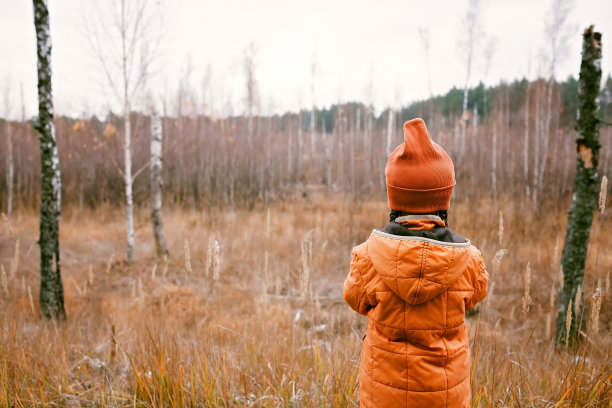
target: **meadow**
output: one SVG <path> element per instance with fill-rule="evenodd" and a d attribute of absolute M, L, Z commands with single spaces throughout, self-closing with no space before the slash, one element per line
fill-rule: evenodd
<path fill-rule="evenodd" d="M 324 195 L 292 198 L 248 210 L 216 209 L 205 213 L 178 208 L 166 209 L 164 223 L 171 256 L 167 260 L 155 258 L 147 208 L 139 209 L 136 218 L 137 261 L 130 265 L 125 260 L 124 215 L 120 208 L 65 209 L 61 223 L 62 269 L 68 319 L 62 323 L 41 321 L 38 308 L 38 216 L 34 213 L 18 212 L 0 224 L 0 262 L 3 272 L 0 302 L 0 406 L 219 407 L 358 407 L 358 361 L 367 319 L 353 312 L 342 300 L 342 283 L 348 271 L 351 247 L 365 240 L 373 228 L 382 228 L 387 222 L 386 202 L 380 197 L 356 198 Z M 472 353 L 472 399 L 474 407 L 612 407 L 612 319 L 610 279 L 612 241 L 606 216 L 597 214 L 593 227 L 586 271 L 584 313 L 586 331 L 575 348 L 556 347 L 552 338 L 568 199 L 546 203 L 538 213 L 518 200 L 460 196 L 453 202 L 449 217 L 451 229 L 471 239 L 483 252 L 490 276 L 489 295 L 468 318 Z M 602 294 L 597 334 L 591 315 L 592 296 L 598 286 Z"/>

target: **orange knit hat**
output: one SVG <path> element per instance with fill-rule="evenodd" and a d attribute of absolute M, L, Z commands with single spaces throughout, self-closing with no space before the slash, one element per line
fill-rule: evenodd
<path fill-rule="evenodd" d="M 432 141 L 423 120 L 419 118 L 404 123 L 404 143 L 397 147 L 389 156 L 385 170 L 389 209 L 415 213 L 426 213 L 449 209 L 452 192 L 455 184 L 454 166 L 452 161 L 442 147 Z"/>

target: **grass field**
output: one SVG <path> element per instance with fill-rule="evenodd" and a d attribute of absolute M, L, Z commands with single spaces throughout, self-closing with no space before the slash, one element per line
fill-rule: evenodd
<path fill-rule="evenodd" d="M 318 198 L 312 201 L 297 199 L 245 211 L 212 211 L 204 214 L 176 209 L 165 212 L 165 230 L 171 254 L 167 262 L 155 258 L 147 208 L 138 213 L 136 222 L 137 262 L 128 266 L 124 261 L 124 217 L 120 208 L 81 212 L 65 210 L 61 224 L 62 266 L 68 321 L 53 323 L 41 321 L 38 308 L 38 215 L 18 213 L 0 224 L 0 264 L 4 265 L 0 301 L 0 407 L 36 406 L 245 407 L 358 407 L 358 360 L 367 319 L 352 312 L 342 299 L 342 283 L 347 273 L 351 248 L 367 238 L 372 228 L 381 228 L 387 221 L 386 202 L 373 200 L 354 205 L 339 199 Z M 612 407 L 612 317 L 610 281 L 612 262 L 610 222 L 598 214 L 593 227 L 586 274 L 584 301 L 588 332 L 576 349 L 556 348 L 551 341 L 558 282 L 568 202 L 552 203 L 539 215 L 509 199 L 500 201 L 499 212 L 489 200 L 462 199 L 453 206 L 449 218 L 451 229 L 468 237 L 482 250 L 490 276 L 489 296 L 469 319 L 473 363 L 472 388 L 474 406 Z M 598 285 L 602 292 L 598 334 L 592 333 L 591 298 Z M 523 312 L 527 263 L 530 271 L 529 311 Z"/>

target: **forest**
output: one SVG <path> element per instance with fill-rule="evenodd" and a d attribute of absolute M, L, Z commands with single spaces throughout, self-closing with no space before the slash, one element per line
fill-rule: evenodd
<path fill-rule="evenodd" d="M 410 121 L 420 117 L 426 125 L 426 141 L 447 151 L 456 182 L 449 207 L 440 212 L 401 212 L 401 217 L 429 217 L 467 238 L 469 249 L 480 256 L 487 294 L 474 309 L 459 311 L 465 335 L 466 362 L 465 397 L 461 406 L 449 404 L 450 359 L 448 344 L 443 358 L 446 406 L 499 407 L 612 407 L 612 318 L 610 278 L 612 258 L 608 199 L 612 144 L 612 77 L 601 62 L 611 47 L 596 25 L 572 29 L 567 23 L 574 7 L 569 0 L 550 0 L 543 31 L 546 45 L 538 72 L 492 82 L 475 70 L 476 53 L 485 53 L 486 73 L 495 47 L 482 48 L 484 13 L 504 13 L 501 3 L 469 0 L 460 23 L 465 82 L 433 93 L 429 66 L 431 32 L 419 26 L 417 34 L 427 63 L 428 96 L 384 104 L 375 102 L 373 84 L 366 84 L 363 99 L 340 98 L 332 104 L 315 104 L 315 62 L 311 68 L 311 101 L 294 110 L 265 106 L 254 42 L 244 48 L 239 61 L 239 104 L 220 96 L 208 72 L 200 83 L 188 69 L 163 96 L 151 92 L 152 64 L 158 39 L 152 11 L 162 3 L 145 0 L 110 0 L 100 15 L 83 13 L 85 43 L 100 72 L 94 74 L 113 100 L 102 113 L 93 109 L 74 114 L 57 109 L 58 82 L 52 74 L 52 45 L 67 38 L 49 28 L 54 1 L 33 0 L 33 21 L 26 22 L 37 49 L 30 62 L 37 73 L 37 111 L 31 114 L 22 84 L 7 80 L 0 94 L 0 407 L 360 407 L 376 400 L 360 386 L 375 314 L 388 302 L 375 290 L 379 304 L 351 310 L 346 288 L 359 261 L 356 252 L 386 225 L 396 223 L 386 171 L 397 147 L 408 148 Z M 566 57 L 580 72 L 560 79 L 561 56 L 568 48 L 567 32 L 582 42 L 581 53 Z M 388 338 L 384 341 L 413 347 L 417 341 Z M 408 337 L 407 311 L 404 305 L 402 335 Z M 391 364 L 380 359 L 376 369 L 390 371 Z M 441 339 L 456 327 L 443 327 Z M 458 252 L 462 244 L 444 243 Z M 405 400 L 394 406 L 417 406 Z"/>
<path fill-rule="evenodd" d="M 523 80 L 486 87 L 482 83 L 468 91 L 467 140 L 461 141 L 462 90 L 453 87 L 448 93 L 395 110 L 387 109 L 377 114 L 373 107 L 356 102 L 333 105 L 328 108 L 285 113 L 281 115 L 213 117 L 206 114 L 207 101 L 197 94 L 182 91 L 176 98 L 176 115 L 162 115 L 164 163 L 163 172 L 165 202 L 171 205 L 203 212 L 217 208 L 252 208 L 255 204 L 278 201 L 298 192 L 305 194 L 310 190 L 375 197 L 381 197 L 385 190 L 383 172 L 387 154 L 402 140 L 402 124 L 415 117 L 424 118 L 434 139 L 452 153 L 458 175 L 459 192 L 471 196 L 505 194 L 532 202 L 534 210 L 542 197 L 556 201 L 569 193 L 573 175 L 575 122 L 577 109 L 578 81 L 572 77 L 562 82 L 532 81 Z M 117 205 L 123 201 L 123 177 L 119 164 L 123 159 L 122 133 L 125 125 L 122 116 L 111 112 L 105 119 L 57 117 L 58 145 L 62 170 L 64 206 L 95 209 L 103 204 Z M 29 120 L 0 122 L 0 126 L 20 141 L 13 149 L 14 203 L 23 208 L 36 209 L 39 188 L 40 158 L 36 150 L 37 136 Z M 132 111 L 133 152 L 135 173 L 134 193 L 136 205 L 148 206 L 151 116 Z M 605 120 L 612 121 L 612 80 L 609 76 L 603 83 L 600 109 Z M 601 175 L 609 175 L 611 128 L 603 127 L 601 138 L 604 144 Z M 0 201 L 7 206 L 7 169 L 5 165 L 0 170 Z M 239 146 L 248 147 L 248 155 L 235 154 Z M 0 160 L 6 164 L 8 149 L 0 151 Z M 551 108 L 547 103 L 549 86 L 551 90 Z M 249 122 L 252 135 L 249 143 Z"/>

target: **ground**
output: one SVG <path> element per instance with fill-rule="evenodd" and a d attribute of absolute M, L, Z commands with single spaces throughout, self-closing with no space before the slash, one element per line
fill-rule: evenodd
<path fill-rule="evenodd" d="M 155 257 L 147 208 L 139 210 L 136 220 L 136 264 L 125 264 L 124 216 L 120 207 L 88 210 L 65 209 L 61 225 L 61 263 L 68 319 L 64 322 L 43 322 L 38 310 L 38 219 L 36 213 L 18 212 L 0 225 L 0 261 L 5 271 L 0 300 L 0 406 L 58 405 L 63 406 L 156 406 L 267 407 L 288 406 L 337 407 L 358 406 L 358 361 L 366 320 L 352 311 L 342 300 L 342 283 L 348 271 L 351 248 L 367 238 L 372 228 L 382 228 L 388 219 L 385 201 L 373 199 L 356 203 L 348 198 L 309 197 L 258 206 L 252 211 L 222 209 L 203 212 L 174 208 L 164 211 L 165 231 L 171 254 L 167 261 Z M 586 275 L 583 318 L 587 321 L 582 343 L 575 349 L 558 348 L 551 342 L 557 289 L 568 202 L 551 203 L 538 214 L 517 200 L 505 199 L 496 204 L 485 198 L 457 197 L 450 212 L 450 228 L 467 237 L 482 250 L 490 276 L 489 296 L 468 319 L 473 359 L 472 389 L 474 406 L 569 406 L 609 407 L 612 396 L 612 319 L 610 281 L 612 237 L 605 232 L 610 222 L 598 214 L 593 227 Z M 591 296 L 598 285 L 603 292 L 598 334 L 591 333 Z M 530 263 L 529 310 L 524 310 L 526 264 Z M 218 258 L 207 250 L 216 239 L 220 247 Z M 218 261 L 218 280 L 214 275 L 214 264 Z"/>

